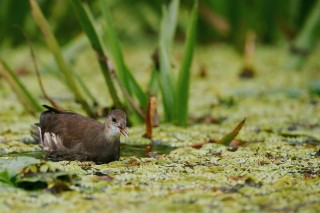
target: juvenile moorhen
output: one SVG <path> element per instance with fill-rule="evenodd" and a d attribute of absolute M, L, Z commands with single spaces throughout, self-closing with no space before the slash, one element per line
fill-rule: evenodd
<path fill-rule="evenodd" d="M 46 105 L 43 105 L 47 110 L 40 115 L 40 123 L 36 124 L 32 134 L 35 140 L 39 142 L 47 153 L 47 158 L 54 160 L 67 160 L 92 161 L 102 163 L 107 163 L 113 161 L 119 160 L 120 154 L 120 133 L 127 137 L 128 134 L 126 126 L 126 114 L 122 110 L 116 109 L 111 111 L 106 118 L 104 124 L 92 119 L 73 112 L 66 111 L 62 111 Z"/>

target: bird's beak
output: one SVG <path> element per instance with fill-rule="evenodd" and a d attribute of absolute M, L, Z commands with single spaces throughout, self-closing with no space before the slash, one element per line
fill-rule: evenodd
<path fill-rule="evenodd" d="M 128 137 L 128 132 L 126 127 L 122 128 L 123 127 L 119 127 L 119 129 L 121 133 L 122 134 L 126 137 Z"/>

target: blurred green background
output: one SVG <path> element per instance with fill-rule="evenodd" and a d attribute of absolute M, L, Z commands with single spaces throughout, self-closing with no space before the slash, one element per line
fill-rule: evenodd
<path fill-rule="evenodd" d="M 96 95 L 92 94 L 86 85 L 88 80 L 72 68 L 75 58 L 81 56 L 90 44 L 98 57 L 96 58 L 115 107 L 128 107 L 130 112 L 134 112 L 136 121 L 145 121 L 148 97 L 160 93 L 162 98 L 165 120 L 181 125 L 188 124 L 188 105 L 190 76 L 194 47 L 205 47 L 209 45 L 225 44 L 233 48 L 243 60 L 243 69 L 240 73 L 240 77 L 251 78 L 255 75 L 254 60 L 254 50 L 258 45 L 286 49 L 288 56 L 288 61 L 283 63 L 293 71 L 302 69 L 307 59 L 318 45 L 320 36 L 320 0 L 285 0 L 281 1 L 273 0 L 223 0 L 149 1 L 117 0 L 101 1 L 59 0 L 55 1 L 43 0 L 31 1 L 11 0 L 0 0 L 0 57 L 3 69 L 2 75 L 8 80 L 18 96 L 24 96 L 28 98 L 21 98 L 23 104 L 30 105 L 28 110 L 38 112 L 42 110 L 37 98 L 33 98 L 23 82 L 19 82 L 19 71 L 16 67 L 16 62 L 12 60 L 14 54 L 26 56 L 25 50 L 31 46 L 37 51 L 36 57 L 30 62 L 28 66 L 39 63 L 41 71 L 46 71 L 61 79 L 73 94 L 76 100 L 90 117 L 96 117 L 98 102 Z M 141 86 L 141 78 L 129 68 L 124 59 L 127 51 L 132 47 L 148 47 L 149 57 L 145 59 L 149 63 L 152 57 L 153 66 L 147 86 Z M 171 53 L 173 43 L 178 45 L 179 49 L 184 49 L 179 65 L 173 64 L 174 58 Z M 51 53 L 54 59 L 43 59 L 42 55 Z M 111 76 L 114 70 L 118 78 L 119 82 Z M 175 74 L 171 71 L 178 69 L 179 73 Z M 117 93 L 121 93 L 123 98 L 119 98 Z M 86 63 L 90 65 L 90 57 Z M 41 58 L 38 63 L 35 58 Z M 134 100 L 128 100 L 130 95 Z M 45 60 L 45 66 L 41 62 Z"/>
<path fill-rule="evenodd" d="M 209 42 L 226 42 L 231 44 L 238 48 L 242 48 L 246 33 L 250 30 L 254 31 L 257 35 L 259 42 L 269 44 L 276 44 L 281 41 L 292 43 L 303 29 L 313 9 L 319 9 L 319 3 L 315 0 L 285 0 L 281 1 L 273 0 L 245 0 L 241 1 L 237 0 L 200 0 L 199 5 L 198 40 L 198 44 L 205 44 Z M 115 26 L 122 41 L 133 42 L 142 42 L 146 40 L 156 40 L 159 30 L 159 26 L 161 15 L 161 5 L 170 1 L 164 1 L 130 0 L 122 1 L 110 0 L 108 3 L 115 18 Z M 29 3 L 28 1 L 12 0 L 0 0 L 0 43 L 1 47 L 12 47 L 27 44 L 21 31 L 25 32 L 33 42 L 42 42 L 42 36 L 32 18 Z M 55 1 L 45 0 L 39 0 L 38 2 L 50 24 L 60 44 L 63 45 L 71 41 L 74 37 L 82 32 L 81 28 L 73 11 L 68 1 L 60 0 Z M 189 10 L 193 2 L 192 0 L 181 1 L 180 8 L 180 13 L 176 40 L 183 39 L 182 31 L 188 18 L 184 10 Z M 102 14 L 96 1 L 87 1 L 92 9 L 94 15 L 98 17 Z"/>

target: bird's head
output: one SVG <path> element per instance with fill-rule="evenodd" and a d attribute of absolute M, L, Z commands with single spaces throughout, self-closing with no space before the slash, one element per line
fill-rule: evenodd
<path fill-rule="evenodd" d="M 124 111 L 117 109 L 113 110 L 107 115 L 105 122 L 105 128 L 106 136 L 113 137 L 121 136 L 119 135 L 122 134 L 126 137 L 128 137 L 128 133 L 126 125 L 127 124 L 126 119 L 126 114 Z"/>

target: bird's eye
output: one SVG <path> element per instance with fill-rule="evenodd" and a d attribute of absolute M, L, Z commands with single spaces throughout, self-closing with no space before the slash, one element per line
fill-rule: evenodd
<path fill-rule="evenodd" d="M 117 122 L 117 119 L 113 117 L 112 120 L 114 123 Z"/>

